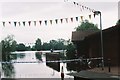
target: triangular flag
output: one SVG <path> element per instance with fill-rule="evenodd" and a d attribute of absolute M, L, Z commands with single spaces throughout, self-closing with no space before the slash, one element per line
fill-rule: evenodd
<path fill-rule="evenodd" d="M 83 11 L 84 10 L 84 6 L 82 6 Z"/>
<path fill-rule="evenodd" d="M 66 19 L 66 23 L 68 23 L 68 18 L 64 18 Z"/>
<path fill-rule="evenodd" d="M 52 20 L 50 20 L 50 24 L 52 25 Z"/>
<path fill-rule="evenodd" d="M 75 4 L 80 5 L 78 3 Z"/>
<path fill-rule="evenodd" d="M 31 25 L 31 21 L 28 21 L 29 27 Z"/>
<path fill-rule="evenodd" d="M 73 22 L 73 18 L 71 18 L 71 22 Z"/>
<path fill-rule="evenodd" d="M 76 4 L 76 2 L 72 2 L 75 4 Z"/>
<path fill-rule="evenodd" d="M 56 25 L 58 23 L 58 19 L 55 19 Z"/>
<path fill-rule="evenodd" d="M 25 21 L 23 21 L 23 25 L 25 26 Z"/>
<path fill-rule="evenodd" d="M 47 20 L 45 20 L 45 25 L 47 25 Z"/>
<path fill-rule="evenodd" d="M 17 23 L 18 22 L 14 22 L 15 27 Z"/>
<path fill-rule="evenodd" d="M 41 26 L 42 21 L 39 21 L 39 22 Z"/>
<path fill-rule="evenodd" d="M 80 16 L 82 21 L 83 21 L 83 16 Z"/>
<path fill-rule="evenodd" d="M 36 26 L 36 21 L 34 21 L 34 26 Z"/>
<path fill-rule="evenodd" d="M 61 23 L 63 22 L 63 19 L 60 19 Z"/>
<path fill-rule="evenodd" d="M 89 19 L 91 19 L 91 15 L 89 15 Z"/>
<path fill-rule="evenodd" d="M 19 26 L 21 25 L 20 22 L 18 22 Z"/>
<path fill-rule="evenodd" d="M 78 17 L 76 17 L 76 21 L 78 21 Z"/>
<path fill-rule="evenodd" d="M 9 23 L 10 24 L 11 24 L 10 20 Z"/>
<path fill-rule="evenodd" d="M 5 22 L 3 22 L 3 26 L 5 27 Z"/>

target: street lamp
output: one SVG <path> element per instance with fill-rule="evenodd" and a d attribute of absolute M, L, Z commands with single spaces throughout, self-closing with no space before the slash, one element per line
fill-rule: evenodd
<path fill-rule="evenodd" d="M 102 70 L 104 70 L 104 60 L 103 47 L 103 38 L 102 29 L 102 25 L 101 12 L 99 11 L 94 11 L 94 16 L 97 15 L 101 14 L 100 15 L 100 28 L 101 40 L 101 49 L 102 61 Z"/>

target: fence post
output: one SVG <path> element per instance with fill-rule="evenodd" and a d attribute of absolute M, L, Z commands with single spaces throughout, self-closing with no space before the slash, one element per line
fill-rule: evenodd
<path fill-rule="evenodd" d="M 108 71 L 111 72 L 111 59 L 108 59 Z"/>

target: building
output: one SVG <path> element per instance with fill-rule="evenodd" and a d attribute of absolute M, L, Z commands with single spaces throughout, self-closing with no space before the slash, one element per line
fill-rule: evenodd
<path fill-rule="evenodd" d="M 78 79 L 83 80 L 102 80 L 99 78 L 110 78 L 110 79 L 112 78 L 112 80 L 116 80 L 116 79 L 120 78 L 119 69 L 120 69 L 119 62 L 120 62 L 119 60 L 120 52 L 119 54 L 120 45 L 119 47 L 120 41 L 119 33 L 120 31 L 120 25 L 115 25 L 117 26 L 113 26 L 109 28 L 102 30 L 103 36 L 103 48 L 104 64 L 104 68 L 103 72 L 102 69 L 100 70 L 101 69 L 96 69 L 96 67 L 101 68 L 101 67 L 100 63 L 102 62 L 101 57 L 102 57 L 101 48 L 101 36 L 100 31 L 86 31 L 72 32 L 72 41 L 75 45 L 77 49 L 77 56 L 79 56 L 79 57 L 84 55 L 84 59 L 91 59 L 94 66 L 90 69 L 87 67 L 86 66 L 86 70 L 83 70 L 77 73 L 71 73 L 67 75 L 75 76 L 74 77 L 75 80 L 80 80 Z M 111 77 L 113 76 L 117 76 L 117 78 L 113 78 Z M 94 77 L 92 76 L 94 73 Z M 105 80 L 107 79 L 103 79 Z M 108 70 L 105 70 L 106 69 Z M 114 74 L 115 73 L 117 74 Z"/>

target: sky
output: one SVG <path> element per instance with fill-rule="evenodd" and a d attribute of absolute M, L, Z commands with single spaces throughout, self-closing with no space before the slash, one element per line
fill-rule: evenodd
<path fill-rule="evenodd" d="M 89 1 L 87 0 L 66 0 L 64 3 L 64 0 L 9 0 L 9 3 L 8 0 L 1 0 L 0 3 L 0 33 L 1 39 L 3 39 L 8 35 L 12 34 L 14 35 L 14 39 L 19 43 L 35 43 L 35 41 L 38 37 L 39 38 L 43 41 L 41 42 L 48 42 L 48 41 L 53 39 L 58 40 L 56 39 L 62 38 L 66 40 L 71 39 L 72 33 L 72 31 L 75 31 L 75 26 L 76 28 L 79 24 L 80 26 L 81 21 L 76 21 L 65 23 L 65 21 L 63 21 L 62 25 L 59 21 L 58 24 L 55 24 L 55 21 L 51 26 L 49 22 L 48 25 L 41 24 L 41 27 L 38 23 L 35 27 L 32 23 L 31 26 L 25 25 L 27 26 L 16 26 L 16 27 L 12 24 L 13 25 L 8 25 L 4 27 L 2 25 L 2 21 L 28 21 L 32 20 L 33 21 L 44 20 L 48 20 L 52 19 L 53 20 L 55 19 L 75 17 L 80 16 L 84 16 L 84 19 L 88 19 L 91 22 L 95 24 L 98 24 L 98 29 L 99 27 L 99 23 L 100 23 L 99 19 L 99 15 L 94 18 L 93 15 L 91 19 L 88 18 L 88 15 L 93 13 L 90 13 L 90 11 L 86 10 L 83 11 L 82 12 L 80 7 L 73 4 L 74 1 L 79 3 L 80 4 L 87 6 L 92 9 L 101 11 L 102 17 L 102 28 L 105 29 L 115 25 L 118 19 L 118 1 L 120 0 L 111 0 L 107 1 L 103 0 L 98 0 L 97 2 L 94 0 Z"/>

